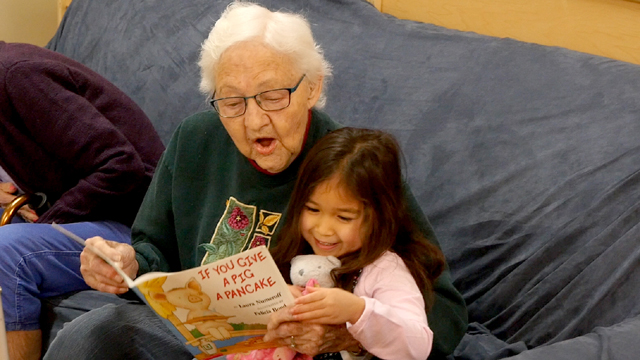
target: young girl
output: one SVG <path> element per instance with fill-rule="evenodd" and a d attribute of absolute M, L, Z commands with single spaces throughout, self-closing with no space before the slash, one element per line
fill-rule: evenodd
<path fill-rule="evenodd" d="M 399 146 L 392 136 L 381 131 L 350 128 L 342 128 L 327 135 L 315 145 L 304 161 L 287 210 L 288 216 L 273 254 L 284 275 L 288 279 L 290 260 L 297 254 L 336 255 L 343 264 L 331 272 L 336 288 L 306 288 L 308 294 L 297 297 L 294 309 L 295 320 L 326 324 L 346 324 L 348 330 L 366 351 L 382 359 L 426 359 L 432 348 L 433 334 L 427 323 L 426 311 L 431 307 L 433 283 L 444 269 L 444 258 L 440 250 L 423 236 L 414 225 L 407 208 L 401 171 Z M 424 299 L 421 289 L 426 289 Z"/>

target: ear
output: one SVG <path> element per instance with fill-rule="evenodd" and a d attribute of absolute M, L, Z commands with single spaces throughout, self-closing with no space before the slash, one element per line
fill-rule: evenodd
<path fill-rule="evenodd" d="M 309 87 L 309 92 L 307 102 L 310 110 L 317 102 L 322 92 L 324 76 L 320 75 L 314 81 L 310 78 L 308 81 Z"/>
<path fill-rule="evenodd" d="M 335 266 L 335 267 L 339 267 L 341 264 L 341 262 L 337 257 L 333 256 L 328 256 L 327 258 L 329 262 Z"/>
<path fill-rule="evenodd" d="M 201 290 L 201 286 L 200 285 L 195 279 L 196 278 L 191 278 L 188 282 L 186 286 L 186 288 L 189 288 L 193 290 L 199 291 Z"/>
<path fill-rule="evenodd" d="M 297 263 L 302 260 L 302 255 L 297 255 L 293 257 L 290 262 L 291 266 L 292 267 L 296 266 Z"/>

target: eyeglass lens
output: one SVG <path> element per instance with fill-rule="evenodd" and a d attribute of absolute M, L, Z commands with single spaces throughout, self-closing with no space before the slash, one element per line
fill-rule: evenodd
<path fill-rule="evenodd" d="M 259 107 L 266 111 L 274 111 L 281 110 L 289 106 L 290 102 L 290 89 L 279 89 L 264 92 L 254 96 L 254 97 Z M 239 116 L 245 113 L 248 99 L 241 97 L 232 97 L 214 101 L 214 106 L 220 115 L 227 117 L 234 117 Z"/>

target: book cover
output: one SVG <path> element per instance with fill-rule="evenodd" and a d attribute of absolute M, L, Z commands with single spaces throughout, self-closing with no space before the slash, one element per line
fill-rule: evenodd
<path fill-rule="evenodd" d="M 247 352 L 251 350 L 278 347 L 277 344 L 263 342 L 270 314 L 294 302 L 294 298 L 266 246 L 259 246 L 237 254 L 199 267 L 178 272 L 168 273 L 155 272 L 144 274 L 134 280 L 130 279 L 121 269 L 97 249 L 84 243 L 82 239 L 54 224 L 58 230 L 87 247 L 114 267 L 133 291 L 150 306 L 176 336 L 182 340 L 195 359 L 201 360 L 217 358 L 230 354 Z"/>
<path fill-rule="evenodd" d="M 278 344 L 266 343 L 262 340 L 271 313 L 293 303 L 294 299 L 268 250 L 265 246 L 260 246 L 200 267 L 173 273 L 153 273 L 145 274 L 135 280 L 133 290 L 162 318 L 164 323 L 182 340 L 196 359 L 210 359 L 229 354 L 246 352 L 255 349 L 278 347 Z"/>

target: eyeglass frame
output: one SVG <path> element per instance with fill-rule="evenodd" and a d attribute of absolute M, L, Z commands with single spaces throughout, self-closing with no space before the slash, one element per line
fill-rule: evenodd
<path fill-rule="evenodd" d="M 252 96 L 244 97 L 238 96 L 215 99 L 213 97 L 215 96 L 215 92 L 213 93 L 209 103 L 218 114 L 220 117 L 227 118 L 234 118 L 239 117 L 245 114 L 248 106 L 248 100 L 253 98 L 258 106 L 264 111 L 279 111 L 284 109 L 290 106 L 291 100 L 291 95 L 298 89 L 306 75 L 307 74 L 303 74 L 299 81 L 294 87 L 288 88 L 280 88 L 267 90 L 259 93 Z M 282 90 L 288 90 L 288 101 L 287 105 L 279 109 L 272 110 L 268 110 L 263 108 L 260 101 L 258 101 L 257 97 L 263 94 L 274 91 L 279 91 Z M 244 99 L 244 111 L 238 115 L 232 116 L 226 116 L 222 115 L 216 107 L 216 103 L 222 100 L 226 100 L 229 99 Z"/>

